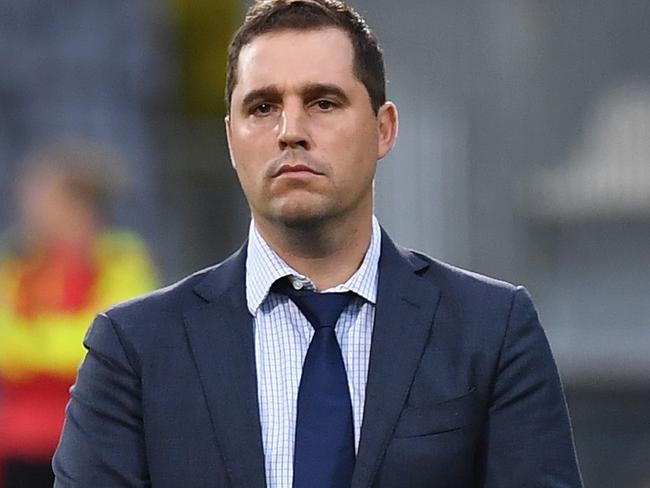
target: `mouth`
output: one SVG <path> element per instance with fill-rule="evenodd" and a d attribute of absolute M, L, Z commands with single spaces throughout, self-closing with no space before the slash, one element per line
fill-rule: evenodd
<path fill-rule="evenodd" d="M 323 175 L 320 173 L 311 168 L 311 167 L 304 164 L 288 164 L 288 163 L 280 166 L 276 172 L 273 176 L 276 177 L 284 175 L 289 176 L 319 175 Z"/>

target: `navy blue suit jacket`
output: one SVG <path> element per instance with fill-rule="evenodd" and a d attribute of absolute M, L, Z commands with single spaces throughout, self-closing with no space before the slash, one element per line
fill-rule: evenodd
<path fill-rule="evenodd" d="M 379 269 L 379 288 L 360 443 L 352 487 L 523 488 L 572 488 L 581 486 L 564 397 L 554 361 L 528 293 L 524 289 L 451 267 L 422 255 L 396 247 L 384 233 Z M 95 320 L 84 341 L 88 351 L 72 390 L 61 441 L 53 461 L 57 487 L 220 487 L 261 488 L 266 485 L 258 405 L 252 319 L 245 300 L 245 247 L 229 259 L 152 295 L 115 307 Z"/>

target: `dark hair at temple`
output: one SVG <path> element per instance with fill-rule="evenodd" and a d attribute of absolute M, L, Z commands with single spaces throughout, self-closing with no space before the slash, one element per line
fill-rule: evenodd
<path fill-rule="evenodd" d="M 348 34 L 354 50 L 354 74 L 365 86 L 369 95 L 372 107 L 375 112 L 386 102 L 385 87 L 385 75 L 383 55 L 376 38 L 363 18 L 343 1 L 337 0 L 260 0 L 251 6 L 242 25 L 235 34 L 228 48 L 226 91 L 226 105 L 229 112 L 232 99 L 232 94 L 237 82 L 238 61 L 241 49 L 256 37 L 266 33 L 284 30 L 306 30 L 336 27 Z"/>

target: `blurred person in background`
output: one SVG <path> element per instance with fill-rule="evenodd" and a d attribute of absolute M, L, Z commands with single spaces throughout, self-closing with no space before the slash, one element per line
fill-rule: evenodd
<path fill-rule="evenodd" d="M 132 232 L 107 227 L 108 204 L 116 178 L 113 173 L 119 162 L 99 147 L 83 141 L 65 141 L 42 148 L 26 159 L 17 186 L 18 226 L 7 234 L 0 249 L 0 488 L 53 486 L 50 463 L 61 429 L 68 392 L 84 354 L 82 340 L 89 323 L 95 314 L 112 304 L 153 289 L 157 283 L 154 267 L 142 240 Z"/>

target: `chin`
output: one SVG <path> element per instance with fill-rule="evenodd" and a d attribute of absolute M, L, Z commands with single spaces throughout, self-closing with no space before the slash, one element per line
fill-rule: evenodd
<path fill-rule="evenodd" d="M 278 216 L 277 221 L 286 227 L 295 230 L 309 230 L 321 226 L 323 221 L 327 220 L 328 218 L 318 213 L 291 213 L 289 214 L 285 214 Z"/>
<path fill-rule="evenodd" d="M 291 202 L 275 209 L 272 219 L 288 228 L 299 230 L 307 230 L 320 225 L 325 221 L 333 217 L 336 214 L 331 209 L 327 209 L 320 205 L 308 204 L 305 202 Z"/>

